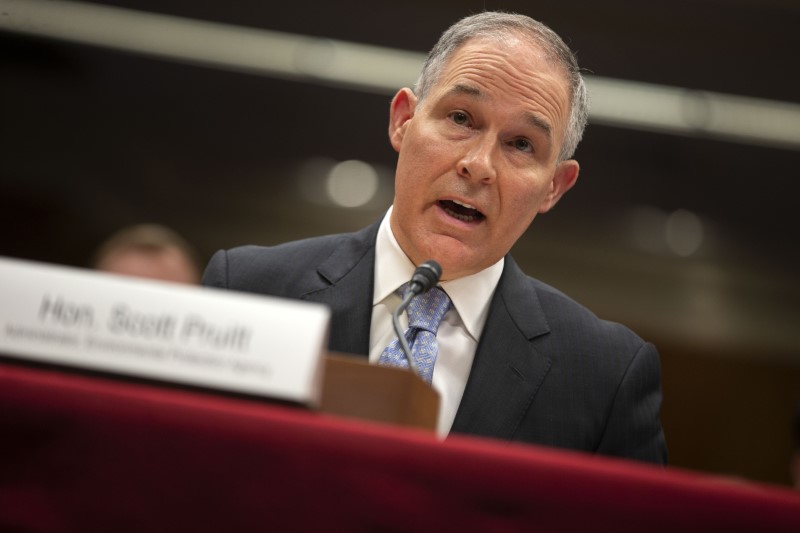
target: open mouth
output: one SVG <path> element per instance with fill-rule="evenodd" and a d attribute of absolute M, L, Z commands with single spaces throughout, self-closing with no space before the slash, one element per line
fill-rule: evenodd
<path fill-rule="evenodd" d="M 461 203 L 451 200 L 440 200 L 438 203 L 441 208 L 450 216 L 464 222 L 473 223 L 482 221 L 486 217 L 474 207 L 468 204 Z"/>

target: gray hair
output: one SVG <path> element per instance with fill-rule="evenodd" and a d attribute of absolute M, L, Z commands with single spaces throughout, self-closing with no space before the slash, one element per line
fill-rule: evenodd
<path fill-rule="evenodd" d="M 415 86 L 415 93 L 421 103 L 435 84 L 451 56 L 457 49 L 468 41 L 475 38 L 501 39 L 522 33 L 541 47 L 547 58 L 563 68 L 569 82 L 570 94 L 570 116 L 559 155 L 559 161 L 571 159 L 582 137 L 588 118 L 588 98 L 587 91 L 574 54 L 558 35 L 546 25 L 524 15 L 499 12 L 483 12 L 462 19 L 446 30 L 428 55 L 419 78 Z"/>

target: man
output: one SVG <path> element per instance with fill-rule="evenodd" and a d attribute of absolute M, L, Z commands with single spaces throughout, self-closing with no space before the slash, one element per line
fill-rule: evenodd
<path fill-rule="evenodd" d="M 207 285 L 326 303 L 332 310 L 330 350 L 365 355 L 377 363 L 394 337 L 390 316 L 402 297 L 395 291 L 410 278 L 415 266 L 431 258 L 439 262 L 443 270 L 441 286 L 450 302 L 435 338 L 438 348 L 431 382 L 443 397 L 439 432 L 466 433 L 665 463 L 666 451 L 659 416 L 661 398 L 659 361 L 655 349 L 623 326 L 605 322 L 551 287 L 524 275 L 507 253 L 538 213 L 547 213 L 576 182 L 579 166 L 572 158 L 586 122 L 586 92 L 573 55 L 559 37 L 547 27 L 523 15 L 484 13 L 463 19 L 445 32 L 430 54 L 414 91 L 401 88 L 390 107 L 389 138 L 398 155 L 393 206 L 384 219 L 357 233 L 316 238 L 269 248 L 245 247 L 214 255 L 203 279 Z"/>
<path fill-rule="evenodd" d="M 140 277 L 187 284 L 198 284 L 200 279 L 200 267 L 192 246 L 172 229 L 156 224 L 141 224 L 121 229 L 114 234 L 99 247 L 92 261 L 93 269 L 135 277 Z"/>

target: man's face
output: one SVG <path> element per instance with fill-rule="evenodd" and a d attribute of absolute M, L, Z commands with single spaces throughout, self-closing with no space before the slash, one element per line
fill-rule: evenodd
<path fill-rule="evenodd" d="M 429 259 L 436 259 L 443 267 L 443 279 L 454 279 L 475 273 L 493 264 L 506 254 L 538 213 L 547 212 L 574 183 L 578 172 L 577 161 L 557 162 L 569 114 L 569 96 L 565 74 L 545 59 L 531 53 L 532 44 L 525 40 L 502 44 L 490 39 L 475 39 L 464 44 L 453 54 L 424 101 L 419 104 L 410 89 L 400 90 L 392 103 L 389 132 L 393 147 L 399 152 L 391 226 L 398 243 L 415 265 Z"/>
<path fill-rule="evenodd" d="M 130 276 L 190 284 L 197 284 L 199 280 L 199 275 L 195 267 L 182 251 L 175 247 L 167 247 L 162 249 L 155 250 L 130 248 L 114 251 L 100 261 L 97 266 L 97 270 Z"/>

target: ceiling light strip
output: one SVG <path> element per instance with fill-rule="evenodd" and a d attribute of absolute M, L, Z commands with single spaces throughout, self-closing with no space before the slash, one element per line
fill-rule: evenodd
<path fill-rule="evenodd" d="M 197 20 L 88 3 L 48 0 L 0 0 L 0 30 L 80 43 L 217 68 L 342 87 L 390 95 L 400 87 L 413 85 L 424 60 L 422 53 Z M 586 75 L 591 97 L 591 122 L 599 124 L 682 135 L 703 137 L 796 150 L 800 150 L 800 104 L 781 102 Z"/>

